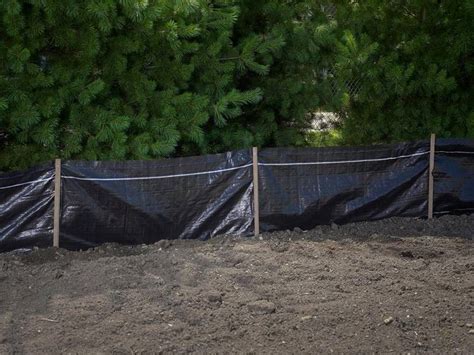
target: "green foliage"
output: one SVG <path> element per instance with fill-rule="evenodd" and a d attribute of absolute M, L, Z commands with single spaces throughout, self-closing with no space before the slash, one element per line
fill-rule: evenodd
<path fill-rule="evenodd" d="M 0 169 L 20 168 L 57 157 L 68 159 L 146 159 L 174 155 L 197 154 L 258 145 L 302 143 L 299 127 L 304 125 L 304 115 L 325 101 L 338 102 L 330 94 L 329 84 L 320 76 L 320 67 L 326 67 L 337 50 L 334 24 L 330 24 L 313 1 L 186 0 L 3 0 L 0 4 L 0 136 L 6 137 L 0 152 Z"/>
<path fill-rule="evenodd" d="M 308 132 L 306 135 L 306 144 L 312 147 L 338 146 L 343 145 L 344 143 L 342 137 L 341 131 L 338 129 L 333 129 L 325 131 L 318 131 Z"/>
<path fill-rule="evenodd" d="M 474 137 L 473 125 L 474 113 L 474 33 L 473 29 L 474 9 L 472 0 L 437 1 L 427 0 L 383 1 L 338 1 L 337 13 L 338 27 L 341 33 L 340 55 L 336 70 L 346 81 L 358 77 L 361 81 L 360 91 L 355 95 L 351 96 L 344 125 L 343 135 L 345 143 L 358 144 L 420 139 L 426 139 L 432 131 L 443 137 Z"/>
<path fill-rule="evenodd" d="M 21 168 L 57 157 L 68 159 L 149 159 L 168 156 L 210 153 L 252 146 L 359 144 L 426 138 L 431 131 L 446 137 L 474 137 L 474 93 L 473 89 L 474 57 L 473 5 L 471 0 L 438 1 L 428 0 L 367 1 L 249 0 L 4 0 L 0 2 L 0 161 L 0 170 Z M 320 110 L 344 112 L 341 131 L 305 135 L 309 113 Z M 332 3 L 337 11 L 328 13 Z"/>

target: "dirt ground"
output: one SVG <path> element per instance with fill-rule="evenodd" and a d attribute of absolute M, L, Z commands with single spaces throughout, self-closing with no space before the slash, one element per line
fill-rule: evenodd
<path fill-rule="evenodd" d="M 299 230 L 265 234 L 258 238 L 219 237 L 208 241 L 164 241 L 148 246 L 128 246 L 108 245 L 82 252 L 48 249 L 24 253 L 0 254 L 0 354 L 68 354 L 213 353 L 395 353 L 466 354 L 474 352 L 474 264 L 473 241 L 474 215 L 468 216 L 445 216 L 432 221 L 409 219 L 392 219 L 371 223 L 319 227 L 307 232 Z"/>

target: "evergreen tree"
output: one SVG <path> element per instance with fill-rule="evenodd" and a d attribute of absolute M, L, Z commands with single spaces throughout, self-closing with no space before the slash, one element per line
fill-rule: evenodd
<path fill-rule="evenodd" d="M 3 0 L 0 5 L 0 132 L 5 137 L 0 150 L 0 169 L 20 168 L 57 157 L 68 159 L 142 159 L 212 152 L 254 145 L 289 144 L 299 141 L 294 129 L 303 123 L 306 112 L 320 105 L 328 92 L 326 84 L 320 75 L 320 66 L 324 66 L 334 52 L 334 25 L 329 23 L 312 1 L 176 0 Z"/>
<path fill-rule="evenodd" d="M 429 0 L 408 0 L 386 1 L 338 1 L 337 13 L 338 27 L 341 32 L 340 56 L 337 65 L 337 73 L 347 81 L 357 77 L 361 81 L 360 91 L 351 97 L 343 132 L 346 143 L 353 144 L 421 139 L 426 139 L 432 131 L 442 137 L 474 137 L 474 33 L 473 29 L 474 3 L 470 0 L 437 1 Z"/>
<path fill-rule="evenodd" d="M 244 0 L 240 2 L 242 11 L 236 26 L 233 38 L 235 42 L 240 43 L 238 47 L 240 51 L 237 56 L 231 56 L 241 72 L 237 78 L 237 87 L 244 89 L 255 87 L 261 88 L 263 95 L 262 101 L 247 110 L 238 119 L 228 123 L 225 127 L 210 129 L 210 139 L 217 144 L 218 150 L 254 145 L 305 145 L 302 129 L 308 126 L 308 113 L 322 107 L 330 109 L 338 108 L 342 106 L 343 93 L 335 95 L 331 88 L 331 81 L 324 76 L 325 71 L 333 65 L 338 53 L 338 43 L 336 35 L 336 23 L 330 21 L 322 11 L 323 1 L 288 1 Z M 258 65 L 249 64 L 254 60 L 258 61 Z M 246 65 L 249 70 L 240 70 Z"/>

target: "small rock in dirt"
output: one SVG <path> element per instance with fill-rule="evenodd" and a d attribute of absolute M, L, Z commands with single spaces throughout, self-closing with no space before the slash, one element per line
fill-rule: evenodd
<path fill-rule="evenodd" d="M 330 226 L 332 230 L 338 230 L 339 228 L 339 226 L 335 223 L 334 222 L 330 224 L 332 225 Z"/>
<path fill-rule="evenodd" d="M 285 252 L 289 250 L 289 246 L 288 243 L 282 243 L 276 242 L 278 243 L 273 244 L 270 246 L 271 250 L 275 251 L 279 253 Z"/>
<path fill-rule="evenodd" d="M 304 321 L 309 320 L 315 318 L 313 316 L 307 315 L 309 316 L 305 316 L 301 317 L 301 320 Z"/>
<path fill-rule="evenodd" d="M 390 317 L 384 319 L 384 324 L 387 325 L 391 324 L 393 322 L 394 318 L 390 316 Z"/>
<path fill-rule="evenodd" d="M 222 297 L 220 293 L 209 293 L 207 296 L 208 301 L 212 303 L 222 303 Z"/>
<path fill-rule="evenodd" d="M 164 240 L 166 239 L 162 240 L 161 240 L 156 243 L 157 247 L 158 247 L 164 250 L 170 247 L 173 244 L 168 240 Z"/>
<path fill-rule="evenodd" d="M 410 251 L 403 251 L 399 254 L 403 257 L 410 258 L 414 258 L 414 256 L 412 252 Z"/>
<path fill-rule="evenodd" d="M 473 324 L 471 323 L 466 323 L 466 327 L 471 328 L 473 327 Z"/>
<path fill-rule="evenodd" d="M 300 228 L 299 227 L 295 227 L 293 230 L 293 232 L 298 233 L 303 233 L 306 231 L 304 231 Z"/>
<path fill-rule="evenodd" d="M 470 329 L 468 332 L 468 334 L 474 334 L 474 329 Z"/>
<path fill-rule="evenodd" d="M 260 314 L 270 314 L 275 312 L 276 311 L 276 307 L 274 303 L 267 301 L 263 300 L 259 300 L 259 301 L 252 302 L 247 305 L 248 310 L 255 313 Z"/>

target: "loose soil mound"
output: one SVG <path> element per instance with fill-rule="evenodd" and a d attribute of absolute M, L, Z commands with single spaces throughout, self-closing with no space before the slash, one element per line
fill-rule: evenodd
<path fill-rule="evenodd" d="M 266 234 L 259 238 L 239 238 L 224 236 L 207 241 L 164 241 L 148 246 L 128 246 L 106 245 L 83 252 L 50 249 L 0 255 L 0 353 L 66 353 L 77 354 L 104 353 L 128 354 L 169 352 L 226 353 L 230 352 L 247 353 L 471 353 L 474 348 L 474 263 L 472 235 L 474 216 L 445 216 L 430 222 L 411 219 L 391 219 L 378 222 L 322 227 L 307 232 L 299 230 Z"/>

